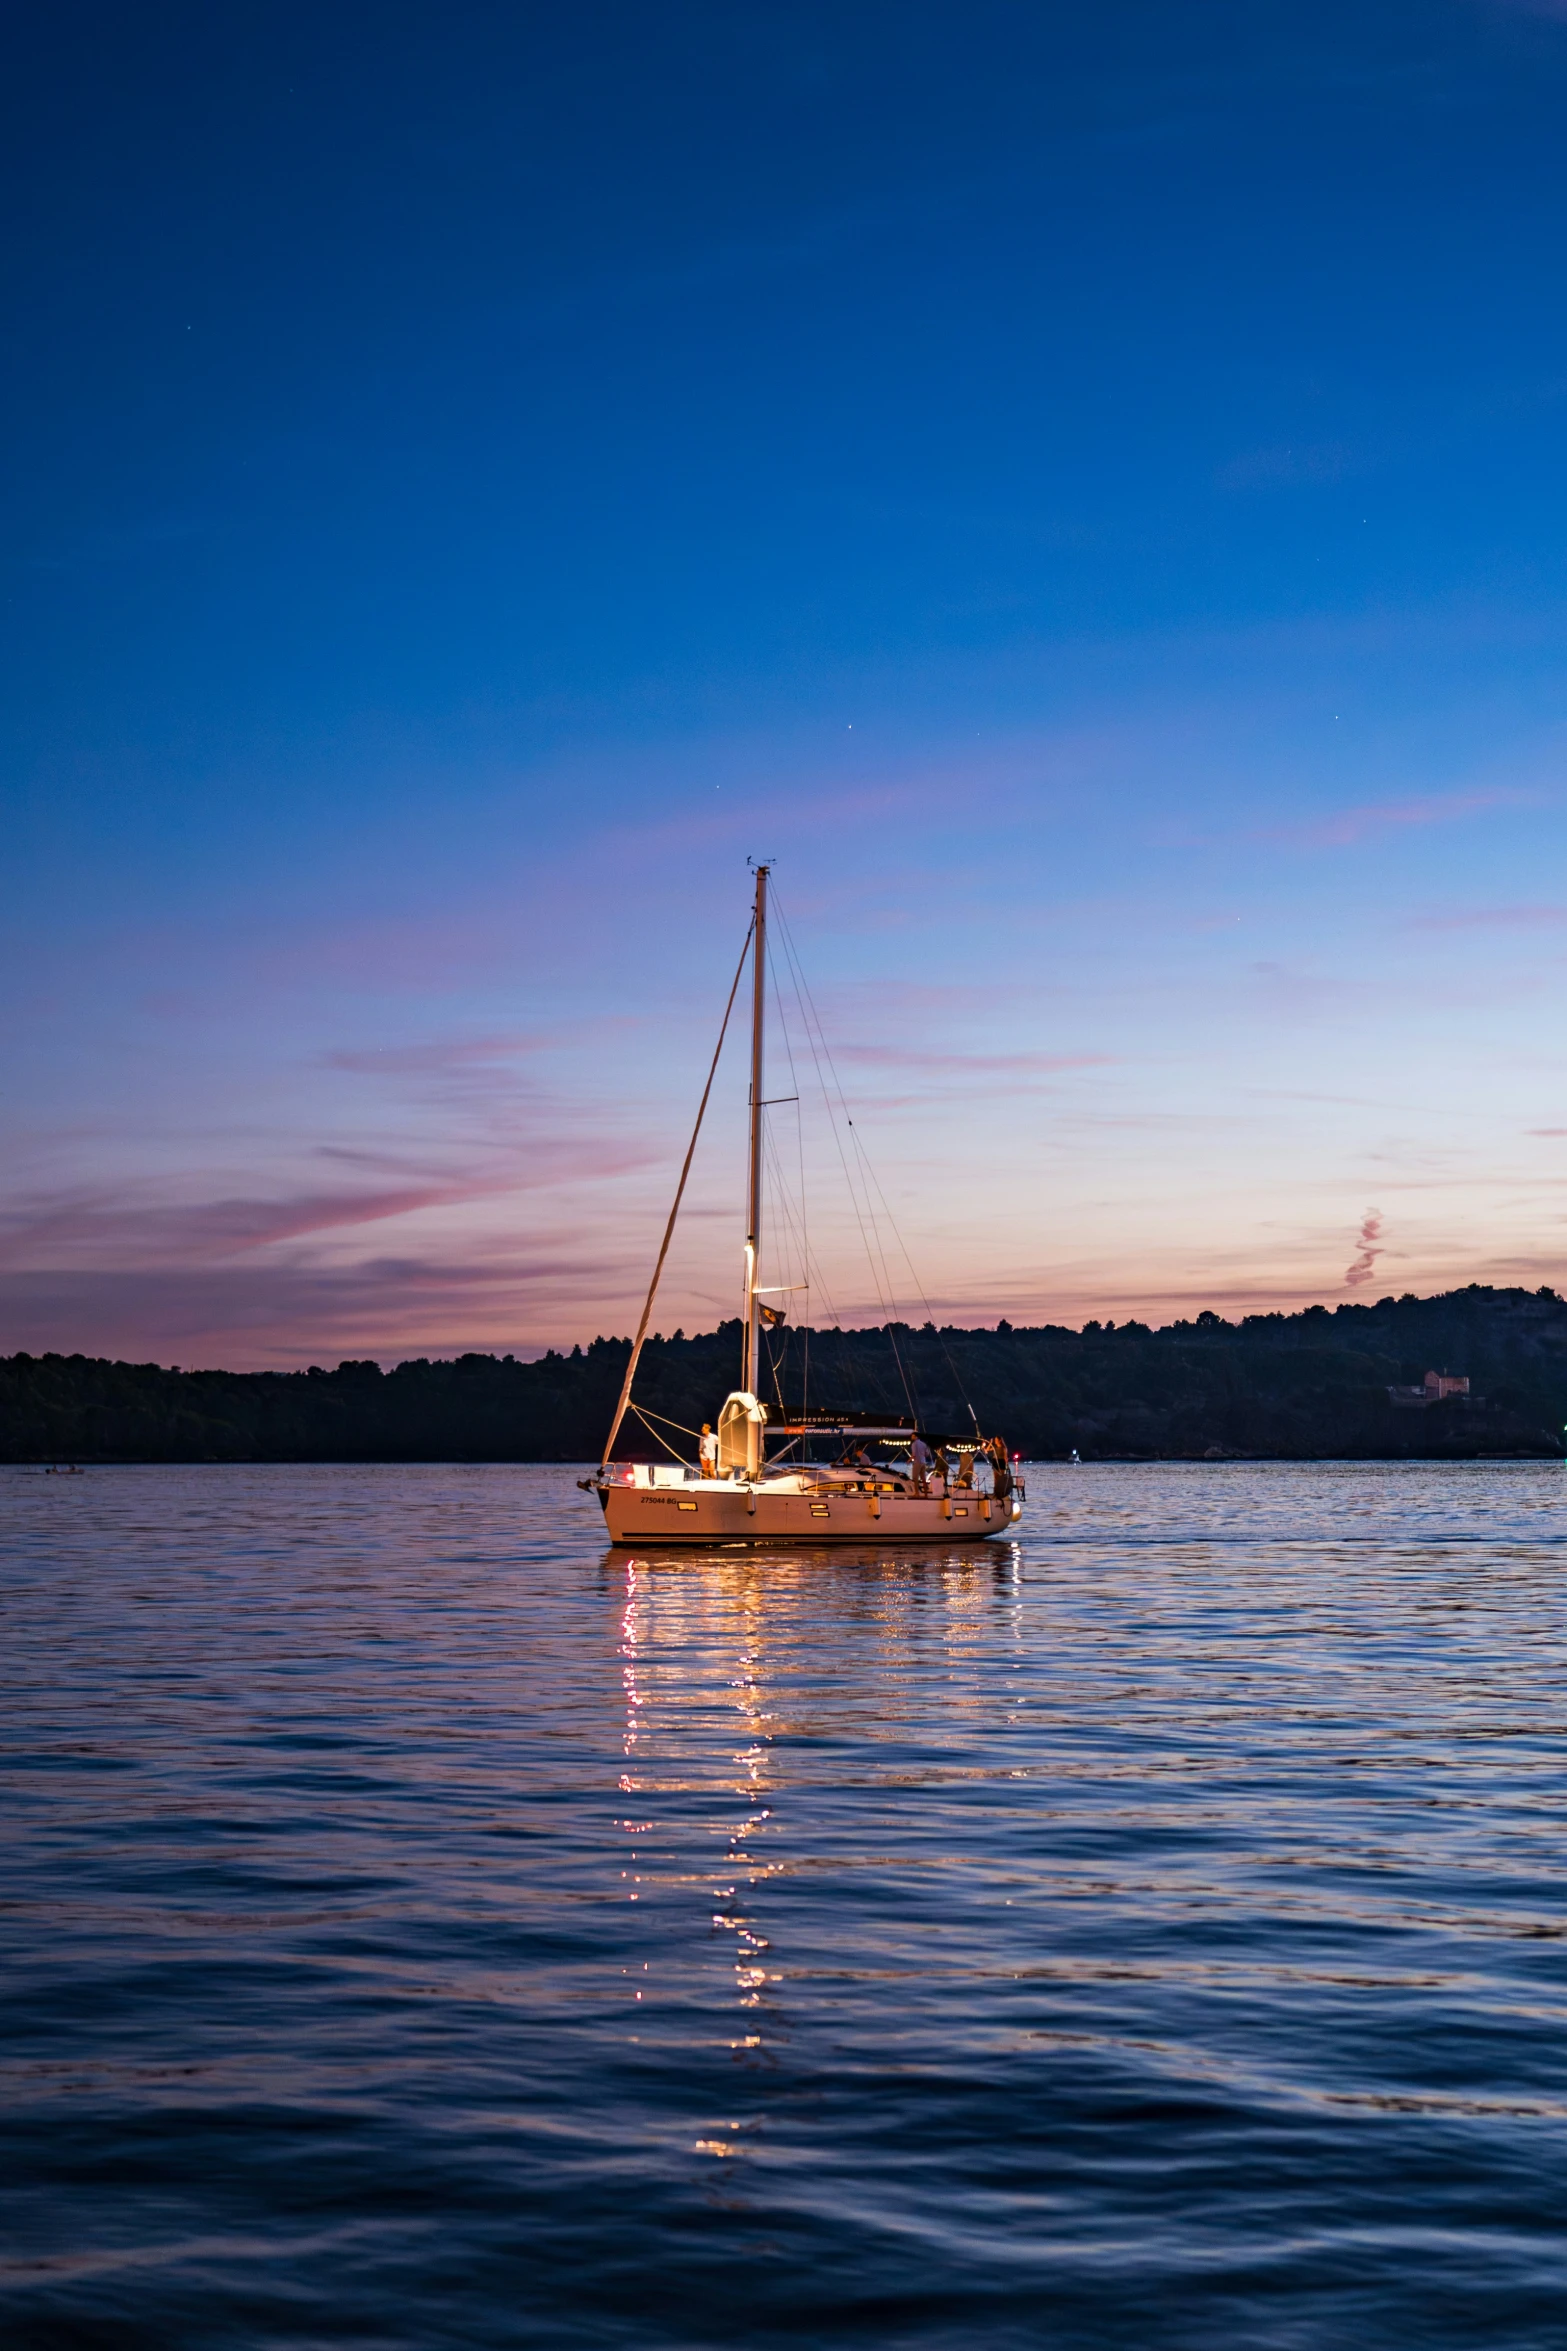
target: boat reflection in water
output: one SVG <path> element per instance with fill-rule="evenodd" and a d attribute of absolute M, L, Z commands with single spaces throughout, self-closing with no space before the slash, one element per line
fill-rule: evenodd
<path fill-rule="evenodd" d="M 738 2062 L 768 2067 L 791 2035 L 787 1985 L 821 1957 L 788 1928 L 816 1914 L 799 1900 L 826 1867 L 854 1872 L 898 1842 L 899 1830 L 881 1817 L 931 1777 L 934 1747 L 946 1748 L 951 1733 L 927 1715 L 935 1691 L 943 1719 L 957 1713 L 991 1726 L 1009 1703 L 977 1663 L 1022 1640 L 1022 1548 L 1010 1542 L 981 1551 L 957 1547 L 700 1551 L 679 1548 L 606 1551 L 600 1569 L 605 1598 L 614 1608 L 624 1710 L 621 1775 L 622 1885 L 641 1915 L 650 1971 L 659 1968 L 665 1936 L 699 1902 L 732 1976 L 732 2053 Z M 753 2110 L 749 2123 L 716 2116 L 695 2151 L 714 2157 L 735 2157 L 762 2118 Z M 850 1786 L 855 1793 L 835 1832 L 824 1836 L 823 1803 Z M 692 1874 L 693 1830 L 704 1830 L 714 1853 L 710 1870 Z M 823 1643 L 824 1605 L 834 1630 Z"/>

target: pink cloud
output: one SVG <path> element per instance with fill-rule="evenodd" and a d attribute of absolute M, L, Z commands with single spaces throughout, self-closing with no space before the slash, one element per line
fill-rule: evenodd
<path fill-rule="evenodd" d="M 616 1285 L 629 1297 L 641 1269 L 599 1252 L 573 1254 L 563 1237 L 525 1257 L 380 1257 L 340 1267 L 293 1264 L 0 1273 L 0 1309 L 9 1347 L 253 1369 L 367 1355 L 386 1360 L 413 1354 L 454 1354 L 470 1347 L 536 1353 L 564 1326 L 622 1332 L 627 1315 Z"/>
<path fill-rule="evenodd" d="M 0 1217 L 0 1246 L 12 1264 L 57 1256 L 68 1258 L 118 1256 L 163 1264 L 226 1258 L 283 1242 L 478 1198 L 506 1187 L 494 1182 L 437 1181 L 357 1191 L 311 1191 L 273 1200 L 232 1196 L 203 1201 L 129 1204 L 119 1195 L 73 1196 L 14 1206 Z"/>
<path fill-rule="evenodd" d="M 816 1001 L 829 1018 L 836 1007 L 844 1020 L 882 1019 L 893 1025 L 912 1015 L 932 1014 L 950 1017 L 957 1011 L 987 1015 L 998 1008 L 1015 1012 L 1021 1003 L 1060 993 L 1010 976 L 985 983 L 953 982 L 937 985 L 881 976 L 836 983 L 816 990 Z"/>
<path fill-rule="evenodd" d="M 1435 913 L 1411 918 L 1407 927 L 1420 931 L 1447 932 L 1473 928 L 1552 929 L 1567 925 L 1567 907 L 1548 904 L 1530 904 L 1453 911 L 1443 914 Z"/>
<path fill-rule="evenodd" d="M 1358 1254 L 1342 1276 L 1347 1287 L 1361 1286 L 1373 1277 L 1377 1257 L 1384 1251 L 1381 1235 L 1384 1220 L 1380 1210 L 1369 1209 L 1363 1219 L 1357 1236 Z"/>
<path fill-rule="evenodd" d="M 18 1200 L 0 1212 L 0 1262 L 14 1269 L 74 1263 L 166 1267 L 228 1259 L 294 1241 L 434 1209 L 458 1207 L 479 1200 L 627 1173 L 659 1157 L 650 1149 L 579 1138 L 544 1138 L 484 1168 L 438 1173 L 403 1171 L 403 1181 L 343 1188 L 311 1187 L 273 1197 L 226 1194 L 204 1199 L 127 1198 L 124 1193 L 76 1192 Z M 370 1153 L 323 1153 L 352 1162 L 397 1166 Z"/>
<path fill-rule="evenodd" d="M 323 1057 L 326 1066 L 354 1073 L 393 1076 L 431 1076 L 478 1066 L 492 1066 L 513 1059 L 555 1049 L 562 1041 L 552 1036 L 523 1033 L 465 1039 L 437 1040 L 409 1045 L 330 1050 Z"/>
<path fill-rule="evenodd" d="M 959 1073 L 1037 1075 L 1112 1064 L 1114 1057 L 1096 1053 L 1073 1054 L 1019 1053 L 993 1055 L 930 1051 L 915 1047 L 852 1045 L 834 1047 L 834 1060 L 866 1066 Z"/>
<path fill-rule="evenodd" d="M 1302 825 L 1272 829 L 1256 837 L 1307 847 L 1337 847 L 1354 845 L 1380 833 L 1455 822 L 1491 809 L 1540 805 L 1541 793 L 1507 786 L 1473 791 L 1432 795 L 1396 802 L 1365 804 Z"/>

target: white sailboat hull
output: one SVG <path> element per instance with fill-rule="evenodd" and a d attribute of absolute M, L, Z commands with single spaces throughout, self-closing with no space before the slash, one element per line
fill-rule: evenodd
<path fill-rule="evenodd" d="M 787 1542 L 795 1544 L 983 1541 L 1015 1529 L 1023 1511 L 1020 1496 L 824 1495 L 713 1481 L 670 1488 L 610 1484 L 602 1496 L 608 1535 L 612 1545 Z"/>

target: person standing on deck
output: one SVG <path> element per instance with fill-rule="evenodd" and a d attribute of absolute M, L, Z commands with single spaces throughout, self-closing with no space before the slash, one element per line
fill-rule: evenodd
<path fill-rule="evenodd" d="M 701 1477 L 705 1479 L 717 1478 L 718 1442 L 710 1424 L 703 1423 L 699 1451 Z"/>
<path fill-rule="evenodd" d="M 934 1458 L 930 1449 L 922 1436 L 916 1432 L 910 1446 L 910 1458 L 915 1494 L 924 1497 L 928 1492 L 928 1474 Z"/>

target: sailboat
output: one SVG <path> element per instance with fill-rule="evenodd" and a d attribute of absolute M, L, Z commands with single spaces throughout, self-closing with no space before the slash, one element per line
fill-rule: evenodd
<path fill-rule="evenodd" d="M 763 1330 L 784 1317 L 765 1303 L 762 1267 L 764 1065 L 769 865 L 757 865 L 751 921 L 614 1416 L 596 1474 L 578 1482 L 599 1498 L 611 1544 L 795 1544 L 982 1541 L 1016 1527 L 1025 1495 L 1005 1440 L 978 1430 L 954 1436 L 922 1427 L 916 1417 L 859 1410 L 796 1412 L 763 1401 Z M 730 1019 L 748 960 L 753 979 L 741 1380 L 719 1409 L 716 1432 L 695 1462 L 618 1461 L 614 1455 Z"/>

